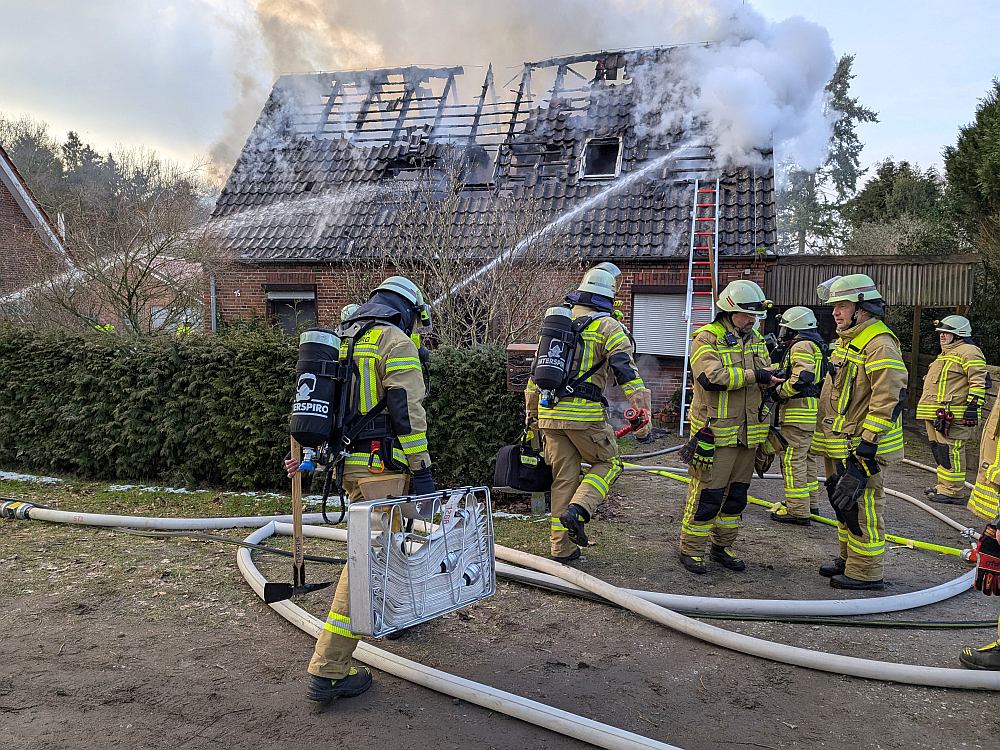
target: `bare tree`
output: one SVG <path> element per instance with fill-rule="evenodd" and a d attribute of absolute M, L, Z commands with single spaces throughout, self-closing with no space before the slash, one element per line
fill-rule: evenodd
<path fill-rule="evenodd" d="M 205 268 L 220 258 L 217 239 L 207 232 L 204 223 L 210 206 L 197 168 L 184 170 L 143 149 L 114 153 L 114 178 L 103 201 L 81 201 L 80 215 L 69 227 L 65 243 L 71 267 L 56 269 L 30 290 L 30 317 L 42 324 L 88 328 L 107 322 L 128 334 L 148 334 L 163 330 L 173 332 L 180 324 L 197 325 L 202 305 Z"/>
<path fill-rule="evenodd" d="M 391 270 L 416 280 L 429 300 L 434 300 L 434 339 L 441 345 L 472 347 L 489 343 L 504 345 L 514 341 L 535 338 L 543 309 L 560 299 L 579 274 L 581 262 L 568 251 L 565 235 L 545 230 L 552 218 L 539 200 L 514 194 L 466 190 L 464 180 L 468 164 L 460 153 L 431 168 L 414 173 L 410 180 L 399 180 L 391 192 L 374 198 L 393 207 L 395 218 L 374 234 L 371 257 L 352 262 L 350 287 L 357 284 L 359 295 Z M 472 282 L 459 284 L 481 270 Z"/>

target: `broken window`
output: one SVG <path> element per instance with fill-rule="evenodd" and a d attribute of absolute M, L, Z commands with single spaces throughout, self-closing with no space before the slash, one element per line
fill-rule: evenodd
<path fill-rule="evenodd" d="M 596 138 L 590 140 L 586 143 L 581 173 L 581 177 L 614 177 L 620 172 L 622 138 Z"/>

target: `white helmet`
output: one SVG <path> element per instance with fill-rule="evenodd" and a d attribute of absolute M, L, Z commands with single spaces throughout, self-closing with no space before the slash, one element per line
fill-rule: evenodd
<path fill-rule="evenodd" d="M 726 312 L 739 312 L 759 317 L 765 317 L 768 309 L 772 306 L 772 302 L 768 300 L 760 286 L 752 281 L 740 279 L 731 282 L 723 289 L 716 303 L 718 308 Z"/>
<path fill-rule="evenodd" d="M 967 338 L 972 336 L 972 330 L 971 323 L 966 317 L 958 315 L 950 315 L 935 323 L 935 331 L 946 333 L 950 333 L 959 338 Z"/>
<path fill-rule="evenodd" d="M 578 291 L 591 293 L 608 298 L 613 300 L 616 292 L 616 279 L 609 271 L 596 267 L 587 271 L 578 287 Z"/>
<path fill-rule="evenodd" d="M 595 269 L 604 270 L 611 274 L 615 281 L 616 289 L 617 289 L 622 273 L 619 267 L 615 264 L 611 262 L 602 262 L 593 267 Z"/>
<path fill-rule="evenodd" d="M 882 296 L 871 277 L 865 274 L 851 274 L 846 276 L 838 277 L 829 285 L 829 296 L 825 302 L 832 305 L 837 302 L 844 301 L 859 303 L 874 300 L 882 300 Z"/>
<path fill-rule="evenodd" d="M 340 315 L 341 322 L 345 321 L 359 309 L 360 305 L 354 303 L 350 303 L 342 308 Z"/>
<path fill-rule="evenodd" d="M 408 278 L 401 276 L 392 276 L 383 281 L 375 290 L 380 290 L 394 292 L 413 304 L 414 308 L 417 312 L 421 323 L 426 326 L 430 324 L 430 308 L 425 302 L 423 294 L 417 285 Z"/>
<path fill-rule="evenodd" d="M 779 318 L 778 323 L 781 328 L 786 328 L 793 331 L 816 330 L 818 326 L 817 320 L 812 310 L 806 307 L 796 306 L 788 309 Z"/>

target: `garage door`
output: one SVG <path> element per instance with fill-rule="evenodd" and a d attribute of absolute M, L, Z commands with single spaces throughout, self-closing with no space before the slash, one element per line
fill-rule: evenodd
<path fill-rule="evenodd" d="M 688 326 L 684 320 L 685 304 L 685 294 L 647 294 L 634 294 L 633 303 L 632 330 L 638 353 L 683 357 Z"/>

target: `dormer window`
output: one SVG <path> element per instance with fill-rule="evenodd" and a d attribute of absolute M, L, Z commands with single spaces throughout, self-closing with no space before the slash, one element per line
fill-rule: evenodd
<path fill-rule="evenodd" d="M 587 141 L 584 151 L 583 160 L 581 168 L 581 178 L 612 178 L 618 175 L 621 167 L 622 149 L 622 138 L 594 138 Z"/>

